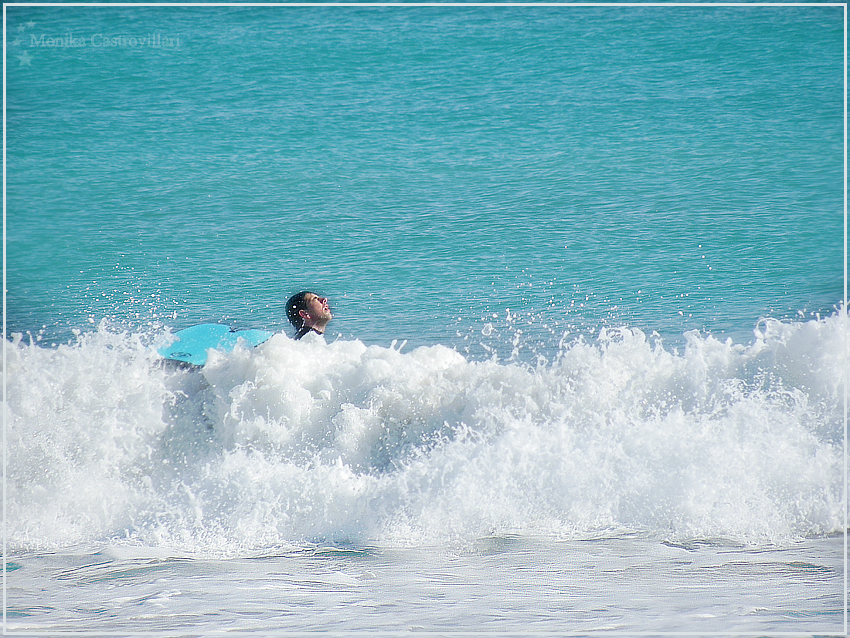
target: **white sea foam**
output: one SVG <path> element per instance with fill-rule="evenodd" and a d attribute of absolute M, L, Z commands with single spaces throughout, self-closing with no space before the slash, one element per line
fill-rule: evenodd
<path fill-rule="evenodd" d="M 58 348 L 45 348 L 17 337 L 7 344 L 8 537 L 13 547 L 38 549 L 108 541 L 229 555 L 322 541 L 409 545 L 469 540 L 490 534 L 514 533 L 572 538 L 635 532 L 678 541 L 721 537 L 744 543 L 781 542 L 842 528 L 843 383 L 846 322 L 839 316 L 793 324 L 763 319 L 747 346 L 691 332 L 681 353 L 636 329 L 604 330 L 593 343 L 580 338 L 562 347 L 555 361 L 536 367 L 493 360 L 471 361 L 441 345 L 410 350 L 309 336 L 298 343 L 281 334 L 256 349 L 213 354 L 203 371 L 189 371 L 161 366 L 147 336 L 113 331 L 104 326 Z"/>

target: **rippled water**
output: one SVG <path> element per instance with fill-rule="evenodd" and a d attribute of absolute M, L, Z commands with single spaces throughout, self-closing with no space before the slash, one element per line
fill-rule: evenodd
<path fill-rule="evenodd" d="M 396 631 L 841 633 L 844 626 L 844 369 L 847 347 L 843 294 L 843 9 L 839 7 L 9 7 L 7 11 L 7 232 L 6 383 L 7 628 L 15 631 L 190 632 Z M 164 367 L 155 350 L 180 328 L 209 320 L 282 332 L 257 349 L 214 354 L 201 371 Z M 329 295 L 335 316 L 326 337 L 292 342 L 281 303 L 301 287 Z"/>

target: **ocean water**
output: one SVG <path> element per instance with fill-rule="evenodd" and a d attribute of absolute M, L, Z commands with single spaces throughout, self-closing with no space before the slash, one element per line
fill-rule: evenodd
<path fill-rule="evenodd" d="M 5 572 L 4 631 L 29 635 L 100 634 L 494 633 L 843 635 L 846 630 L 845 378 L 848 351 L 844 251 L 844 6 L 598 6 L 514 7 L 24 6 L 5 6 L 6 49 Z M 211 321 L 280 332 L 259 348 L 212 354 L 203 370 L 170 367 L 155 352 L 180 328 Z M 326 334 L 294 342 L 282 308 L 286 297 L 304 287 L 329 296 L 335 316 Z"/>

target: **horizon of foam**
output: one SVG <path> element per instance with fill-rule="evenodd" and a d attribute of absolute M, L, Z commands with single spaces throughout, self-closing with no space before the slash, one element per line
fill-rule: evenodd
<path fill-rule="evenodd" d="M 837 531 L 842 525 L 843 367 L 847 316 L 796 322 L 760 321 L 748 346 L 690 331 L 680 352 L 634 328 L 606 329 L 593 342 L 580 337 L 563 343 L 554 360 L 537 366 L 496 360 L 472 361 L 442 344 L 415 348 L 368 346 L 357 340 L 291 339 L 282 333 L 256 349 L 213 354 L 202 371 L 173 370 L 160 365 L 149 335 L 114 331 L 105 325 L 55 349 L 16 338 L 7 344 L 8 537 L 11 547 L 47 549 L 77 544 L 124 543 L 202 553 L 235 554 L 316 541 L 410 545 L 462 541 L 492 534 L 521 534 L 576 538 L 635 532 L 673 541 L 720 538 L 746 543 L 781 543 Z"/>

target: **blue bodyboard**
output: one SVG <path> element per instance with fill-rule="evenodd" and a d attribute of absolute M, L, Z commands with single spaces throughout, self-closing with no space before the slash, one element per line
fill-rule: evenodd
<path fill-rule="evenodd" d="M 241 339 L 246 345 L 255 346 L 260 345 L 272 337 L 276 333 L 260 330 L 232 330 L 229 326 L 220 324 L 201 324 L 178 331 L 173 335 L 177 338 L 173 343 L 158 350 L 159 354 L 167 359 L 183 362 L 203 367 L 207 360 L 209 349 L 227 352 L 232 351 Z"/>

